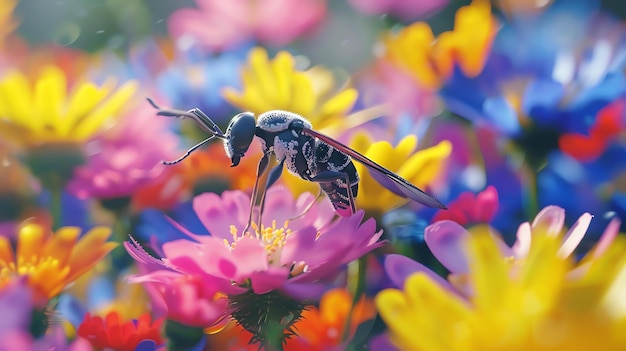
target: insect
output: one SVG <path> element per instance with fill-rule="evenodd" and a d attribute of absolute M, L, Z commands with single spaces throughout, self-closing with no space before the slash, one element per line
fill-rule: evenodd
<path fill-rule="evenodd" d="M 372 176 L 382 185 L 396 195 L 413 200 L 430 207 L 445 209 L 444 205 L 435 198 L 394 173 L 340 142 L 313 129 L 311 123 L 302 116 L 288 111 L 274 110 L 260 114 L 257 119 L 252 112 L 244 112 L 232 117 L 225 134 L 204 112 L 196 108 L 187 111 L 166 109 L 162 109 L 149 99 L 150 104 L 158 110 L 157 115 L 189 118 L 194 120 L 204 131 L 208 132 L 211 136 L 192 147 L 184 155 L 173 161 L 164 161 L 165 164 L 174 164 L 182 161 L 194 151 L 215 138 L 223 140 L 226 154 L 231 160 L 231 167 L 237 166 L 251 144 L 255 136 L 261 140 L 263 155 L 259 162 L 253 192 L 251 207 L 256 203 L 259 179 L 267 170 L 271 154 L 275 156 L 277 165 L 270 170 L 266 182 L 266 190 L 279 179 L 285 166 L 290 172 L 308 181 L 318 183 L 333 205 L 336 212 L 341 216 L 348 216 L 356 212 L 355 201 L 358 192 L 359 176 L 352 160 L 356 160 L 366 166 Z M 261 195 L 260 215 L 263 213 L 265 190 Z"/>

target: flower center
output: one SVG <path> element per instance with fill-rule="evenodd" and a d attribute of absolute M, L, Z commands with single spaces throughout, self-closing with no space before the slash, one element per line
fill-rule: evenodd
<path fill-rule="evenodd" d="M 230 225 L 230 231 L 233 238 L 232 246 L 234 246 L 239 238 L 246 236 L 253 236 L 257 239 L 262 242 L 266 251 L 268 260 L 269 263 L 278 262 L 282 249 L 292 233 L 288 226 L 290 221 L 285 221 L 282 227 L 278 227 L 276 222 L 274 219 L 271 226 L 267 227 L 262 226 L 259 228 L 258 224 L 254 222 L 250 223 L 253 230 L 253 234 L 248 231 L 239 235 L 237 229 L 234 225 Z"/>

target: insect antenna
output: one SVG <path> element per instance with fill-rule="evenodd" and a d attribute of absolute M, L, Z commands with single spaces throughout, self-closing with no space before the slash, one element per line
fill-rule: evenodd
<path fill-rule="evenodd" d="M 191 110 L 187 111 L 172 109 L 164 109 L 159 106 L 151 99 L 147 98 L 148 102 L 156 109 L 158 110 L 157 115 L 171 117 L 176 117 L 189 118 L 195 121 L 201 129 L 213 135 L 218 138 L 223 139 L 228 139 L 228 138 L 214 121 L 209 118 L 204 112 L 196 108 Z"/>
<path fill-rule="evenodd" d="M 169 109 L 164 109 L 159 106 L 151 99 L 147 97 L 147 100 L 154 108 L 158 110 L 157 115 L 172 117 L 179 117 L 192 119 L 205 131 L 212 134 L 210 137 L 200 142 L 189 149 L 180 157 L 178 159 L 171 161 L 162 161 L 163 164 L 168 165 L 176 164 L 187 158 L 192 152 L 201 147 L 210 141 L 216 138 L 224 139 L 228 139 L 228 138 L 214 121 L 209 118 L 204 112 L 196 108 L 188 111 Z"/>
<path fill-rule="evenodd" d="M 188 157 L 191 153 L 205 144 L 212 140 L 217 136 L 215 135 L 212 136 L 200 142 L 186 151 L 182 156 L 175 160 L 171 161 L 162 161 L 163 164 L 167 165 L 171 165 L 176 164 L 182 161 Z"/>

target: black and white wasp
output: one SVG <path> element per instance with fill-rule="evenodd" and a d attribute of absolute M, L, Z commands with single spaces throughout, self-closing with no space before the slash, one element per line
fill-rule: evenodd
<path fill-rule="evenodd" d="M 277 165 L 271 169 L 267 178 L 265 189 L 267 189 L 278 180 L 285 166 L 290 172 L 308 181 L 316 182 L 327 195 L 339 216 L 348 216 L 356 212 L 355 201 L 358 192 L 359 176 L 352 160 L 356 160 L 366 166 L 373 177 L 382 185 L 396 195 L 413 200 L 430 207 L 445 209 L 444 205 L 433 197 L 391 171 L 383 167 L 351 148 L 332 138 L 314 130 L 310 122 L 302 116 L 288 111 L 274 110 L 260 114 L 257 119 L 252 112 L 240 113 L 232 118 L 225 133 L 203 112 L 196 108 L 187 111 L 162 109 L 149 99 L 148 100 L 158 111 L 156 115 L 191 118 L 204 130 L 212 135 L 191 148 L 182 156 L 176 160 L 163 163 L 172 164 L 180 162 L 192 152 L 215 138 L 223 139 L 226 153 L 231 160 L 231 167 L 237 166 L 256 135 L 262 142 L 263 155 L 258 165 L 256 182 L 253 189 L 252 206 L 256 203 L 258 181 L 267 169 L 271 154 L 275 155 Z M 265 190 L 261 197 L 261 215 L 263 210 Z"/>

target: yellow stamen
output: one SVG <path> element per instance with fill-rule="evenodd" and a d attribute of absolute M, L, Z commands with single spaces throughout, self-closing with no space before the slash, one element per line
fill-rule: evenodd
<path fill-rule="evenodd" d="M 270 227 L 266 227 L 261 225 L 260 229 L 258 223 L 252 222 L 250 226 L 255 238 L 261 241 L 264 245 L 267 254 L 268 262 L 271 263 L 276 261 L 277 256 L 279 256 L 282 248 L 285 244 L 292 233 L 291 229 L 289 229 L 289 221 L 285 220 L 282 227 L 278 227 L 275 219 Z M 237 241 L 241 238 L 253 235 L 250 231 L 240 234 L 235 226 L 231 224 L 230 228 L 230 232 L 233 238 L 232 242 L 224 241 L 225 245 L 231 249 L 235 247 Z"/>

